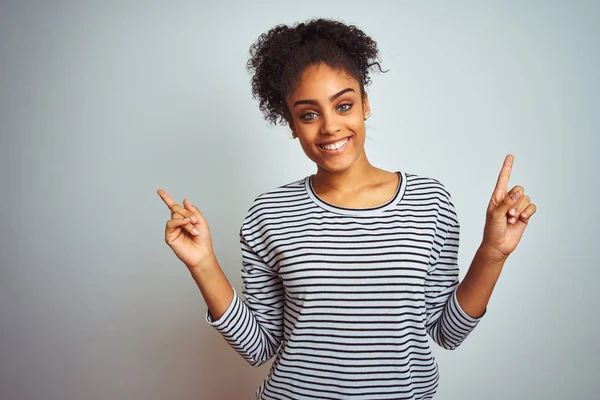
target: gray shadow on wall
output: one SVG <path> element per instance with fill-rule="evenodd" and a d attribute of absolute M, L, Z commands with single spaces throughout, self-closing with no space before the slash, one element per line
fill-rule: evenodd
<path fill-rule="evenodd" d="M 144 335 L 140 341 L 143 348 L 138 351 L 147 355 L 140 362 L 151 365 L 139 365 L 138 374 L 133 373 L 130 377 L 143 381 L 139 393 L 152 393 L 151 399 L 167 399 L 254 400 L 256 390 L 268 374 L 271 362 L 257 368 L 249 365 L 235 350 L 231 348 L 218 332 L 204 320 L 206 307 L 199 291 L 191 293 L 192 301 L 187 301 L 188 294 L 176 297 L 158 316 L 156 313 L 152 326 L 161 327 L 159 332 L 155 331 Z"/>

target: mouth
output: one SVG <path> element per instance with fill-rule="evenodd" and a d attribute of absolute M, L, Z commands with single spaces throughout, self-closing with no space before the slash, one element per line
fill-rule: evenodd
<path fill-rule="evenodd" d="M 318 146 L 321 150 L 323 152 L 327 154 L 334 154 L 343 152 L 348 146 L 348 143 L 352 140 L 352 136 L 350 136 L 342 139 L 334 143 L 329 144 L 325 145 L 319 144 Z"/>

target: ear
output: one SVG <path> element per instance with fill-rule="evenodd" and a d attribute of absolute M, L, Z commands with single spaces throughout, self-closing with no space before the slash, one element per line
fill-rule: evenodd
<path fill-rule="evenodd" d="M 293 123 L 292 121 L 288 121 L 288 125 L 292 133 L 292 135 L 294 139 L 297 138 L 297 134 Z"/>
<path fill-rule="evenodd" d="M 362 103 L 363 109 L 363 113 L 364 113 L 363 117 L 366 118 L 370 113 L 371 112 L 369 103 L 368 98 L 368 94 L 369 93 L 365 92 Z"/>

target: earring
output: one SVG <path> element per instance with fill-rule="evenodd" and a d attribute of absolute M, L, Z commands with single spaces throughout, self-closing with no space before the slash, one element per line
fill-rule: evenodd
<path fill-rule="evenodd" d="M 367 120 L 367 118 L 368 120 L 371 115 L 371 113 L 370 113 L 364 117 L 365 122 Z"/>

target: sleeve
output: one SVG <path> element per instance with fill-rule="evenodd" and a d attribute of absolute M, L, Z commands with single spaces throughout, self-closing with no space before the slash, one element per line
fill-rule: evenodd
<path fill-rule="evenodd" d="M 452 350 L 457 348 L 477 325 L 483 315 L 478 318 L 471 317 L 460 307 L 456 295 L 456 290 L 458 286 L 458 276 L 459 272 L 458 263 L 459 238 L 460 226 L 454 205 L 449 196 L 441 206 L 428 273 L 426 279 L 426 329 L 434 342 L 446 349 Z"/>
<path fill-rule="evenodd" d="M 219 331 L 225 340 L 252 366 L 260 366 L 273 357 L 281 344 L 283 333 L 283 310 L 284 298 L 282 282 L 276 272 L 268 265 L 261 258 L 248 243 L 240 230 L 240 240 L 242 252 L 242 277 L 244 300 L 240 298 L 235 290 L 233 299 L 229 307 L 218 320 L 214 320 L 207 310 L 206 317 L 207 322 Z"/>

